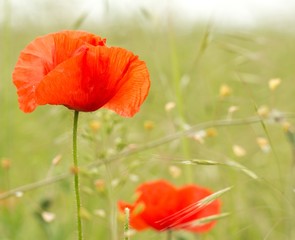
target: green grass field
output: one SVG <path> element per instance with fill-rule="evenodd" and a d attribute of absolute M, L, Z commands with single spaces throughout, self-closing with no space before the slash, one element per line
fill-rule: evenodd
<path fill-rule="evenodd" d="M 195 24 L 183 27 L 174 20 L 159 24 L 144 15 L 126 20 L 122 19 L 108 23 L 92 23 L 86 19 L 78 24 L 75 19 L 44 26 L 29 21 L 20 27 L 12 26 L 8 16 L 1 26 L 0 53 L 0 161 L 0 240 L 37 240 L 41 239 L 64 240 L 76 239 L 75 204 L 71 170 L 72 162 L 71 136 L 73 117 L 73 112 L 62 106 L 42 106 L 29 115 L 19 111 L 16 92 L 11 75 L 20 51 L 37 36 L 67 28 L 76 28 L 89 31 L 106 38 L 108 45 L 123 47 L 132 51 L 147 63 L 151 79 L 151 91 L 140 112 L 133 118 L 123 118 L 104 109 L 91 113 L 81 113 L 79 125 L 79 160 L 81 168 L 81 188 L 83 212 L 83 224 L 85 239 L 123 239 L 123 219 L 117 211 L 117 200 L 132 201 L 133 190 L 142 182 L 158 179 L 165 179 L 179 186 L 191 182 L 207 187 L 217 192 L 228 187 L 233 187 L 221 196 L 222 212 L 230 214 L 219 220 L 215 227 L 208 233 L 197 235 L 183 231 L 174 232 L 173 239 L 232 240 L 295 240 L 295 198 L 294 194 L 295 134 L 294 122 L 295 110 L 293 99 L 295 95 L 294 73 L 295 38 L 294 33 L 276 30 L 267 25 L 254 29 L 226 29 L 217 27 L 214 23 Z M 135 233 L 130 239 L 166 239 L 166 233 L 149 230 Z M 274 90 L 269 89 L 269 80 L 280 78 L 282 83 Z M 44 212 L 54 213 L 55 217 L 51 223 L 44 220 Z M 164 108 L 169 101 L 176 104 L 170 111 Z M 174 166 L 182 172 L 176 177 L 171 170 Z M 61 157 L 59 164 L 53 166 L 52 161 L 57 156 Z M 229 87 L 229 92 L 220 92 L 223 85 Z"/>

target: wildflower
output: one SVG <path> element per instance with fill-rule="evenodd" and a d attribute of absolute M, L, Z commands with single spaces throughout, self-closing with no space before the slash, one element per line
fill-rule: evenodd
<path fill-rule="evenodd" d="M 101 130 L 102 125 L 101 122 L 100 122 L 96 120 L 92 120 L 89 124 L 90 127 L 93 132 L 97 132 L 100 128 Z"/>
<path fill-rule="evenodd" d="M 242 157 L 246 155 L 246 150 L 242 147 L 239 145 L 233 145 L 232 149 L 233 149 L 234 154 L 238 157 Z"/>
<path fill-rule="evenodd" d="M 134 204 L 130 204 L 120 201 L 118 204 L 121 211 L 123 212 L 126 207 L 130 209 L 130 223 L 133 228 L 139 231 L 149 228 L 152 228 L 159 231 L 168 230 L 177 230 L 182 229 L 194 232 L 205 232 L 210 230 L 214 225 L 216 221 L 213 221 L 197 225 L 193 222 L 199 219 L 217 214 L 220 212 L 220 204 L 219 200 L 215 200 L 207 204 L 203 205 L 198 202 L 211 194 L 210 190 L 194 185 L 188 185 L 178 188 L 177 188 L 163 180 L 144 183 L 138 187 L 136 191 L 138 195 L 138 197 Z"/>
<path fill-rule="evenodd" d="M 102 218 L 105 218 L 106 217 L 106 213 L 105 210 L 101 209 L 98 209 L 94 211 L 94 215 L 98 216 Z"/>
<path fill-rule="evenodd" d="M 256 138 L 256 141 L 261 150 L 266 153 L 270 151 L 270 147 L 269 143 L 267 139 L 263 137 L 260 137 Z"/>
<path fill-rule="evenodd" d="M 292 126 L 290 122 L 286 121 L 283 121 L 282 123 L 282 127 L 285 132 L 292 131 L 294 131 Z"/>
<path fill-rule="evenodd" d="M 222 99 L 223 98 L 230 96 L 232 92 L 232 90 L 228 85 L 224 84 L 220 87 L 219 91 L 219 95 Z"/>
<path fill-rule="evenodd" d="M 54 213 L 46 211 L 45 211 L 41 213 L 41 216 L 43 220 L 47 223 L 49 223 L 53 221 L 55 221 L 53 220 L 57 217 L 56 216 Z"/>
<path fill-rule="evenodd" d="M 1 161 L 1 166 L 2 168 L 7 170 L 10 169 L 11 165 L 11 160 L 6 158 L 3 158 Z"/>
<path fill-rule="evenodd" d="M 19 198 L 23 197 L 24 193 L 21 191 L 17 191 L 16 193 L 15 191 L 15 195 L 18 199 Z"/>
<path fill-rule="evenodd" d="M 240 109 L 239 108 L 238 106 L 230 106 L 228 109 L 228 113 L 231 114 L 232 114 Z"/>
<path fill-rule="evenodd" d="M 215 128 L 209 128 L 207 129 L 206 130 L 206 136 L 209 137 L 216 137 L 218 133 L 217 134 L 217 129 Z"/>
<path fill-rule="evenodd" d="M 171 110 L 175 108 L 176 104 L 173 102 L 167 102 L 165 105 L 165 110 L 166 112 L 170 112 Z"/>
<path fill-rule="evenodd" d="M 98 192 L 103 192 L 105 189 L 105 181 L 101 179 L 97 179 L 94 183 L 95 187 Z"/>
<path fill-rule="evenodd" d="M 55 156 L 52 160 L 52 165 L 55 166 L 59 164 L 62 158 L 62 155 L 58 154 L 60 155 Z"/>
<path fill-rule="evenodd" d="M 232 115 L 239 110 L 239 107 L 237 106 L 230 106 L 228 109 L 228 119 L 230 119 L 234 116 Z"/>
<path fill-rule="evenodd" d="M 268 84 L 270 89 L 270 90 L 274 91 L 281 83 L 281 79 L 277 78 L 269 80 Z"/>
<path fill-rule="evenodd" d="M 130 181 L 135 182 L 139 181 L 139 176 L 134 174 L 129 174 L 129 177 Z"/>
<path fill-rule="evenodd" d="M 117 187 L 120 183 L 120 179 L 116 178 L 112 180 L 111 183 L 112 187 Z"/>
<path fill-rule="evenodd" d="M 57 105 L 63 105 L 70 109 L 78 111 L 91 112 L 103 107 L 110 109 L 123 116 L 130 117 L 136 113 L 145 99 L 148 93 L 150 84 L 148 71 L 144 62 L 140 60 L 132 53 L 122 48 L 116 47 L 107 47 L 105 39 L 90 33 L 82 31 L 60 31 L 62 32 L 53 33 L 37 38 L 28 45 L 21 53 L 15 67 L 13 74 L 13 82 L 17 89 L 19 105 L 22 111 L 28 113 L 34 111 L 37 106 L 46 104 Z"/>
<path fill-rule="evenodd" d="M 144 129 L 146 130 L 150 130 L 154 129 L 155 125 L 153 121 L 150 120 L 146 120 L 144 123 Z"/>
<path fill-rule="evenodd" d="M 205 136 L 206 138 L 207 136 L 207 132 L 205 130 L 201 130 L 197 132 L 193 135 L 193 139 L 202 144 L 204 143 Z"/>
<path fill-rule="evenodd" d="M 169 166 L 169 171 L 170 175 L 174 178 L 176 178 L 180 177 L 180 176 L 182 172 L 182 170 L 178 167 L 174 165 L 170 165 L 172 166 Z"/>
<path fill-rule="evenodd" d="M 269 106 L 262 105 L 264 106 L 260 106 L 257 110 L 258 115 L 263 118 L 267 118 L 269 116 L 270 112 L 269 108 L 267 107 Z"/>

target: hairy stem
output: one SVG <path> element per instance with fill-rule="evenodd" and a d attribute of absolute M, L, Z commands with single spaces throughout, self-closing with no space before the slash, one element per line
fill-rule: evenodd
<path fill-rule="evenodd" d="M 79 186 L 79 171 L 78 166 L 77 147 L 77 133 L 78 123 L 79 111 L 75 111 L 74 114 L 73 133 L 73 152 L 74 176 L 74 183 L 75 193 L 76 203 L 77 219 L 77 223 L 78 239 L 81 240 L 83 239 L 82 229 L 82 225 L 80 211 L 81 213 L 81 204 Z"/>

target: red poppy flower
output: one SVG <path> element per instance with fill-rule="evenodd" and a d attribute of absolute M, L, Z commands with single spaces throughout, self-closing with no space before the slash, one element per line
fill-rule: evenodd
<path fill-rule="evenodd" d="M 52 104 L 53 105 L 62 105 L 74 110 L 87 112 L 96 110 L 103 107 L 113 110 L 123 116 L 133 116 L 139 109 L 146 97 L 148 93 L 150 85 L 149 74 L 145 63 L 132 53 L 124 49 L 116 47 L 107 47 L 104 39 L 93 34 L 81 31 L 62 31 L 35 38 L 21 53 L 15 67 L 13 74 L 13 81 L 17 89 L 19 105 L 24 112 L 33 112 L 38 105 Z"/>
<path fill-rule="evenodd" d="M 129 204 L 121 201 L 118 203 L 120 211 L 124 211 L 127 206 L 130 210 L 130 223 L 133 228 L 137 230 L 143 230 L 147 228 L 152 228 L 161 231 L 171 229 L 177 230 L 178 229 L 183 229 L 194 232 L 205 232 L 211 229 L 214 225 L 216 221 L 213 221 L 199 225 L 194 224 L 194 221 L 206 217 L 218 214 L 220 213 L 220 204 L 219 200 L 215 200 L 207 205 L 199 204 L 199 201 L 213 193 L 209 190 L 195 185 L 187 185 L 180 188 L 175 187 L 163 180 L 145 183 L 138 187 L 136 191 L 138 197 L 134 204 Z"/>

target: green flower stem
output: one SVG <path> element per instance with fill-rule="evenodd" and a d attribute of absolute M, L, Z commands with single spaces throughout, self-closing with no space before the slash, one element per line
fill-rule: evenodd
<path fill-rule="evenodd" d="M 184 102 L 183 87 L 181 87 L 181 81 L 182 73 L 180 72 L 179 55 L 177 51 L 176 38 L 173 31 L 172 30 L 170 37 L 170 44 L 171 58 L 172 80 L 174 88 L 174 92 L 176 97 L 176 105 L 179 119 L 181 120 L 181 124 L 180 129 L 183 129 L 183 126 L 186 122 L 186 118 L 184 108 Z M 182 152 L 185 158 L 190 158 L 190 151 L 189 147 L 188 140 L 187 138 L 181 138 L 181 146 Z M 191 167 L 192 166 L 186 165 L 184 169 L 185 175 L 186 180 L 189 182 L 193 182 L 193 171 Z"/>
<path fill-rule="evenodd" d="M 172 240 L 172 230 L 167 230 L 167 240 Z"/>
<path fill-rule="evenodd" d="M 76 201 L 77 219 L 77 223 L 78 239 L 81 240 L 83 239 L 82 230 L 82 226 L 81 217 L 80 212 L 81 214 L 81 204 L 79 186 L 79 171 L 78 166 L 77 147 L 77 133 L 78 123 L 79 111 L 75 111 L 74 114 L 73 133 L 73 151 L 74 175 L 74 181 L 75 193 Z"/>

